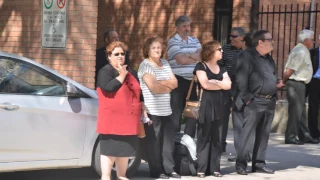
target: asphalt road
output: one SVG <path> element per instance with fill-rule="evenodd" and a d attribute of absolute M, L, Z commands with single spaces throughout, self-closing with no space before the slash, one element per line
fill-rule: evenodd
<path fill-rule="evenodd" d="M 227 180 L 245 180 L 249 179 L 258 180 L 299 180 L 303 179 L 312 180 L 320 180 L 320 144 L 306 144 L 301 146 L 284 144 L 284 139 L 283 135 L 275 134 L 271 134 L 269 145 L 267 152 L 267 159 L 268 166 L 277 171 L 276 173 L 271 175 L 258 173 L 251 173 L 246 176 L 237 175 L 235 172 L 234 162 L 228 162 L 227 160 L 230 155 L 229 153 L 234 153 L 232 130 L 228 136 L 228 140 L 227 153 L 222 155 L 221 164 L 221 170 L 223 175 L 222 179 Z M 100 180 L 100 178 L 92 168 L 82 168 L 80 169 L 71 169 L 49 170 L 36 171 L 22 172 L 0 173 L 0 180 Z M 129 179 L 132 180 L 154 180 L 148 177 L 148 167 L 146 163 L 142 162 L 139 169 L 134 178 Z M 182 180 L 188 180 L 199 179 L 195 177 L 182 177 Z M 213 180 L 218 178 L 210 176 L 212 177 L 206 177 L 205 179 Z M 250 164 L 247 170 L 251 170 Z"/>
<path fill-rule="evenodd" d="M 0 174 L 0 179 L 3 180 L 99 180 L 100 178 L 95 172 L 93 169 L 89 168 L 82 168 L 78 169 L 68 169 L 48 170 L 35 171 L 21 172 L 13 172 Z"/>

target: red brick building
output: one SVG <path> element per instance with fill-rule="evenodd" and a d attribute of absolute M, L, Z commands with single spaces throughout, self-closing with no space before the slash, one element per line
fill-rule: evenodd
<path fill-rule="evenodd" d="M 175 32 L 174 22 L 177 17 L 184 14 L 189 16 L 192 20 L 192 35 L 198 37 L 202 43 L 211 39 L 215 38 L 226 44 L 226 42 L 230 27 L 241 26 L 248 30 L 250 29 L 252 0 L 165 0 L 161 1 L 155 0 L 69 0 L 68 12 L 67 43 L 66 49 L 62 50 L 41 48 L 41 10 L 42 0 L 0 0 L 0 51 L 9 52 L 30 58 L 60 72 L 85 85 L 90 88 L 94 88 L 95 62 L 95 49 L 99 47 L 103 46 L 103 32 L 108 28 L 115 28 L 118 32 L 124 42 L 128 45 L 131 52 L 131 59 L 133 64 L 138 64 L 142 59 L 142 54 L 141 50 L 144 42 L 148 37 L 157 35 L 162 37 L 166 40 L 170 38 Z M 311 0 L 260 0 L 260 8 L 263 4 L 264 7 L 288 3 L 309 3 L 310 5 Z M 284 35 L 288 25 L 283 25 L 284 21 L 279 17 L 273 21 L 281 21 L 282 25 L 272 33 L 277 34 L 276 30 L 281 30 L 280 36 Z M 286 40 L 279 38 L 283 44 Z M 266 20 L 263 20 L 263 28 Z M 297 36 L 293 32 L 292 37 Z M 317 4 L 320 0 L 315 0 Z"/>

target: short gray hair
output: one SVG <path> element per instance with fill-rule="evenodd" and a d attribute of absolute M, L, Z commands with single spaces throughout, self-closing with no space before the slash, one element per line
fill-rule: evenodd
<path fill-rule="evenodd" d="M 233 27 L 231 30 L 231 32 L 236 31 L 239 35 L 240 36 L 245 36 L 246 32 L 244 29 L 245 28 L 239 27 Z"/>
<path fill-rule="evenodd" d="M 176 27 L 180 26 L 182 23 L 189 22 L 191 23 L 191 21 L 187 16 L 183 15 L 181 16 L 180 16 L 176 19 L 175 24 Z"/>
<path fill-rule="evenodd" d="M 298 35 L 298 38 L 297 39 L 298 43 L 303 43 L 305 39 L 311 39 L 314 35 L 314 31 L 306 29 L 302 30 Z"/>

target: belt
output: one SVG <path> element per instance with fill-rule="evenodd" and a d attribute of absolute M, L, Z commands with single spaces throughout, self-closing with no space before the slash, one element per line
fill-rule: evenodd
<path fill-rule="evenodd" d="M 301 83 L 305 84 L 305 82 L 303 81 L 299 81 L 292 79 L 288 79 L 288 81 L 298 82 Z"/>
<path fill-rule="evenodd" d="M 255 98 L 256 97 L 267 99 L 270 99 L 274 97 L 273 95 L 267 95 L 255 94 Z"/>

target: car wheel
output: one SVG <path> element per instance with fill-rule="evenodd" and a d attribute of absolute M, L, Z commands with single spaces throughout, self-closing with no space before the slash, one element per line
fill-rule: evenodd
<path fill-rule="evenodd" d="M 140 143 L 136 152 L 136 156 L 135 157 L 131 157 L 129 158 L 128 167 L 126 174 L 127 177 L 131 177 L 135 174 L 139 167 L 141 162 L 141 156 Z M 100 145 L 99 141 L 98 141 L 95 146 L 92 163 L 92 165 L 96 172 L 101 176 L 101 172 L 100 155 Z M 116 175 L 116 169 L 114 164 L 112 171 L 112 174 L 115 175 Z"/>

